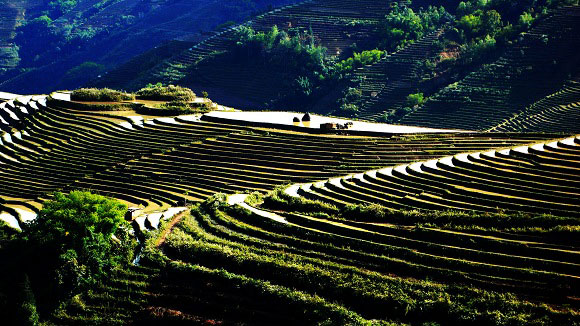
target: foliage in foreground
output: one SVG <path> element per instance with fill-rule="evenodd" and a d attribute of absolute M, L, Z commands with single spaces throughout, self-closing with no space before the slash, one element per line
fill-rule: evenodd
<path fill-rule="evenodd" d="M 113 269 L 125 265 L 132 260 L 135 243 L 129 233 L 130 225 L 123 219 L 127 209 L 125 205 L 115 200 L 87 192 L 73 191 L 67 194 L 55 193 L 53 198 L 45 203 L 36 220 L 27 225 L 23 225 L 23 232 L 11 240 L 0 252 L 2 260 L 15 268 L 5 273 L 11 274 L 7 278 L 15 278 L 18 283 L 6 286 L 13 289 L 8 294 L 13 305 L 22 304 L 14 316 L 8 317 L 17 320 L 28 314 L 27 319 L 37 319 L 35 301 L 38 305 L 40 316 L 46 317 L 62 302 L 78 293 L 91 289 L 107 278 Z"/>
<path fill-rule="evenodd" d="M 468 286 L 451 285 L 392 276 L 359 267 L 350 260 L 336 260 L 326 254 L 339 251 L 350 251 L 355 249 L 332 242 L 310 242 L 317 237 L 309 237 L 310 241 L 303 241 L 304 231 L 293 230 L 293 226 L 276 224 L 277 233 L 252 225 L 255 220 L 250 213 L 240 208 L 231 208 L 224 204 L 223 198 L 217 196 L 192 209 L 192 216 L 183 219 L 168 237 L 165 252 L 170 259 L 175 259 L 191 265 L 212 269 L 219 269 L 240 275 L 252 282 L 268 282 L 288 291 L 313 293 L 325 300 L 331 300 L 348 311 L 351 316 L 361 316 L 387 322 L 387 320 L 420 325 L 425 323 L 438 324 L 458 324 L 473 323 L 477 325 L 539 325 L 574 324 L 578 317 L 569 311 L 563 312 L 553 310 L 546 306 L 523 301 L 514 294 L 488 291 Z M 352 320 L 354 324 L 371 323 L 357 317 L 358 321 Z M 295 237 L 293 231 L 299 232 L 302 236 Z M 328 312 L 318 310 L 323 317 Z M 321 250 L 313 250 L 312 246 L 318 246 Z M 269 223 L 263 221 L 262 228 Z"/>

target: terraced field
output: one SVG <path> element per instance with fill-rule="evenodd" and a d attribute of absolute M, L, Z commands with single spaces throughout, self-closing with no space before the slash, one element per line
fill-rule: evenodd
<path fill-rule="evenodd" d="M 554 136 L 539 134 L 519 136 L 498 133 L 472 134 L 401 135 L 390 138 L 310 135 L 207 122 L 193 117 L 161 118 L 145 120 L 136 118 L 107 115 L 101 112 L 88 112 L 67 108 L 57 101 L 47 102 L 45 97 L 23 97 L 0 104 L 4 134 L 0 150 L 0 160 L 3 164 L 1 191 L 4 209 L 22 211 L 36 211 L 48 194 L 57 190 L 88 189 L 126 201 L 134 205 L 142 205 L 149 211 L 200 201 L 217 192 L 229 193 L 248 190 L 268 191 L 280 184 L 324 179 L 344 173 L 361 172 L 365 170 L 470 151 L 525 144 Z"/>
<path fill-rule="evenodd" d="M 418 72 L 425 59 L 430 58 L 437 54 L 432 44 L 439 39 L 444 33 L 444 28 L 426 36 L 420 40 L 396 52 L 389 55 L 377 63 L 360 68 L 354 74 L 355 78 L 361 78 L 362 80 L 360 87 L 363 93 L 363 98 L 361 107 L 358 117 L 362 119 L 371 120 L 377 120 L 383 112 L 392 109 L 396 109 L 404 106 L 407 95 L 415 92 L 420 87 L 420 75 Z"/>
<path fill-rule="evenodd" d="M 489 129 L 491 131 L 541 131 L 554 132 L 563 131 L 580 133 L 580 84 L 578 76 L 577 78 L 567 81 L 561 89 L 554 93 L 538 101 L 514 115 L 514 116 Z"/>
<path fill-rule="evenodd" d="M 213 54 L 228 50 L 239 26 L 235 26 L 215 33 L 187 50 L 177 54 L 142 74 L 124 87 L 129 89 L 138 88 L 149 82 L 176 83 L 186 85 L 199 93 L 203 90 L 207 90 L 219 102 L 229 106 L 244 108 L 260 105 L 271 100 L 284 90 L 279 85 L 280 72 L 267 71 L 260 67 L 252 67 L 210 64 L 195 66 L 198 62 L 209 57 Z M 362 44 L 368 41 L 369 35 L 375 35 L 377 25 L 388 10 L 390 4 L 396 2 L 403 3 L 407 1 L 390 1 L 380 2 L 367 0 L 361 1 L 309 0 L 280 8 L 256 17 L 244 24 L 258 31 L 266 31 L 276 24 L 282 31 L 291 29 L 305 31 L 311 29 L 318 43 L 327 48 L 330 55 L 339 55 L 355 43 Z M 97 86 L 108 85 L 108 80 L 94 81 Z"/>
<path fill-rule="evenodd" d="M 382 137 L 303 133 L 205 121 L 194 115 L 168 118 L 138 117 L 125 113 L 83 111 L 66 102 L 42 96 L 27 96 L 0 103 L 3 131 L 0 146 L 0 218 L 20 224 L 32 218 L 52 192 L 86 188 L 145 209 L 134 221 L 140 231 L 154 230 L 143 237 L 144 249 L 134 267 L 114 272 L 107 281 L 75 299 L 83 304 L 67 303 L 50 319 L 57 324 L 197 323 L 202 324 L 363 324 L 385 322 L 395 324 L 463 324 L 469 321 L 480 325 L 527 324 L 544 320 L 553 325 L 578 324 L 577 296 L 579 288 L 578 244 L 574 234 L 578 228 L 580 137 L 557 133 L 469 133 L 386 135 Z"/>
<path fill-rule="evenodd" d="M 568 138 L 551 142 L 492 151 L 466 153 L 375 170 L 319 182 L 293 186 L 288 190 L 288 194 L 300 195 L 310 199 L 325 201 L 340 205 L 345 205 L 350 203 L 379 204 L 396 209 L 411 209 L 420 208 L 441 210 L 450 209 L 459 209 L 494 212 L 500 209 L 516 211 L 553 213 L 557 215 L 574 216 L 579 214 L 580 196 L 577 190 L 579 150 L 580 138 Z"/>
<path fill-rule="evenodd" d="M 433 95 L 424 106 L 400 120 L 401 124 L 442 127 L 447 128 L 462 128 L 472 130 L 485 130 L 498 125 L 524 108 L 543 98 L 558 91 L 570 76 L 576 76 L 579 59 L 574 49 L 580 47 L 580 39 L 577 32 L 580 27 L 580 7 L 574 6 L 559 9 L 538 24 L 528 32 L 523 34 L 497 61 L 483 66 L 456 83 L 449 85 Z M 511 129 L 506 126 L 506 130 L 515 131 L 519 128 Z"/>

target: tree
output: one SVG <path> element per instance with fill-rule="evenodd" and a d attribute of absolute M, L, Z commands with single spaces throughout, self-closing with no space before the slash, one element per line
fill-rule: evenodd
<path fill-rule="evenodd" d="M 53 18 L 54 17 L 58 17 L 69 12 L 76 7 L 77 4 L 77 0 L 55 0 L 49 2 L 49 8 L 51 9 Z"/>
<path fill-rule="evenodd" d="M 424 94 L 422 93 L 417 93 L 413 94 L 409 94 L 407 97 L 406 102 L 409 107 L 414 107 L 422 105 L 425 101 Z"/>
<path fill-rule="evenodd" d="M 530 28 L 534 20 L 534 17 L 528 12 L 524 12 L 521 16 L 520 14 L 519 20 L 518 22 L 520 26 L 525 27 L 526 29 Z"/>
<path fill-rule="evenodd" d="M 79 65 L 68 70 L 63 77 L 63 83 L 67 84 L 67 88 L 70 84 L 70 86 L 74 87 L 85 82 L 89 79 L 97 77 L 101 73 L 105 71 L 106 69 L 104 65 L 93 62 L 88 61 Z"/>
<path fill-rule="evenodd" d="M 46 202 L 36 220 L 26 227 L 28 258 L 31 264 L 29 270 L 33 284 L 38 288 L 43 301 L 52 300 L 56 297 L 63 298 L 87 288 L 104 279 L 112 269 L 130 261 L 132 257 L 133 241 L 129 233 L 129 224 L 123 219 L 127 210 L 126 205 L 109 198 L 88 192 L 73 191 L 68 194 L 55 193 L 53 199 Z M 40 270 L 34 266 L 44 266 Z"/>
<path fill-rule="evenodd" d="M 489 11 L 484 12 L 482 21 L 483 23 L 483 27 L 485 34 L 490 35 L 494 35 L 502 26 L 502 18 L 500 14 L 500 13 L 495 10 L 489 10 Z"/>
<path fill-rule="evenodd" d="M 416 41 L 427 33 L 434 30 L 445 23 L 452 20 L 452 16 L 442 7 L 429 7 L 425 10 L 415 12 L 410 8 L 406 6 L 400 6 L 395 4 L 385 19 L 381 24 L 380 29 L 382 40 L 380 46 L 382 49 L 393 50 L 408 43 Z"/>

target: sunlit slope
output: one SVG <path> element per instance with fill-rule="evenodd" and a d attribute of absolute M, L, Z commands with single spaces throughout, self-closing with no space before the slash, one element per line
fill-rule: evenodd
<path fill-rule="evenodd" d="M 293 194 L 341 205 L 352 203 L 375 203 L 396 209 L 411 209 L 420 208 L 442 210 L 456 209 L 493 212 L 503 210 L 578 216 L 580 207 L 580 193 L 578 192 L 580 179 L 580 139 L 572 137 L 561 140 L 527 146 L 481 152 L 471 152 L 408 164 L 405 164 L 310 184 L 297 185 L 290 188 Z"/>
<path fill-rule="evenodd" d="M 43 97 L 23 97 L 3 103 L 0 114 L 4 132 L 0 149 L 0 159 L 2 163 L 0 193 L 4 206 L 34 211 L 51 192 L 59 190 L 88 189 L 145 207 L 150 210 L 201 200 L 217 192 L 231 193 L 236 191 L 255 190 L 268 191 L 281 184 L 293 182 L 305 182 L 402 163 L 435 158 L 464 152 L 525 144 L 554 136 L 539 134 L 447 134 L 396 136 L 392 138 L 313 135 L 213 123 L 185 117 L 147 119 L 143 120 L 63 107 Z"/>

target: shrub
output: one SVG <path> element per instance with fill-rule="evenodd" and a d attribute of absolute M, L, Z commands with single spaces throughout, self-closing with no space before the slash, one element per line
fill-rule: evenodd
<path fill-rule="evenodd" d="M 294 197 L 290 196 L 284 192 L 286 186 L 282 185 L 273 190 L 269 195 L 263 198 L 264 201 L 263 206 L 270 209 L 284 209 L 306 213 L 323 212 L 329 214 L 338 214 L 340 210 L 337 206 L 320 201 L 314 201 L 306 199 L 302 197 Z"/>
<path fill-rule="evenodd" d="M 413 111 L 412 107 L 408 107 L 404 107 L 390 110 L 390 111 L 385 112 L 379 117 L 377 121 L 379 122 L 386 123 L 393 123 L 398 121 L 406 115 Z"/>
<path fill-rule="evenodd" d="M 353 87 L 349 87 L 348 89 L 344 91 L 343 96 L 337 102 L 339 106 L 338 111 L 337 109 L 336 114 L 343 116 L 349 117 L 353 117 L 358 113 L 362 98 L 362 90 Z"/>
<path fill-rule="evenodd" d="M 177 101 L 188 102 L 193 100 L 196 98 L 196 94 L 192 90 L 188 88 L 173 85 L 163 86 L 160 84 L 152 85 L 150 84 L 145 87 L 141 89 L 137 92 L 137 96 L 141 99 L 147 100 L 168 101 Z"/>
<path fill-rule="evenodd" d="M 179 100 L 175 100 L 169 102 L 160 104 L 155 106 L 156 107 L 142 106 L 137 108 L 136 112 L 140 114 L 157 115 L 167 116 L 174 115 L 178 115 L 200 113 L 204 113 L 208 112 L 212 110 L 212 102 L 194 103 L 190 103 L 185 101 Z"/>
<path fill-rule="evenodd" d="M 385 18 L 380 27 L 381 39 L 380 47 L 391 51 L 413 42 L 446 23 L 452 20 L 452 16 L 446 11 L 444 7 L 429 7 L 425 10 L 415 12 L 410 8 L 406 6 L 399 6 L 395 4 L 392 9 Z"/>
<path fill-rule="evenodd" d="M 338 113 L 342 116 L 351 117 L 355 116 L 359 111 L 359 107 L 355 104 L 342 104 L 339 108 L 339 109 Z"/>
<path fill-rule="evenodd" d="M 426 100 L 423 93 L 416 93 L 412 94 L 409 94 L 406 99 L 406 102 L 409 107 L 414 107 L 422 105 L 425 101 Z"/>
<path fill-rule="evenodd" d="M 135 100 L 134 94 L 118 91 L 106 88 L 101 89 L 93 88 L 82 88 L 76 90 L 72 92 L 71 96 L 71 100 L 76 101 L 83 101 L 106 102 L 115 102 Z"/>
<path fill-rule="evenodd" d="M 38 325 L 39 321 L 39 316 L 36 309 L 36 302 L 31 286 L 28 275 L 24 274 L 21 278 L 20 282 L 18 282 L 16 293 L 16 303 L 17 305 L 16 318 L 15 322 L 22 325 Z"/>
<path fill-rule="evenodd" d="M 385 51 L 378 50 L 374 50 L 366 51 L 359 53 L 354 52 L 353 56 L 339 62 L 335 65 L 335 69 L 337 72 L 344 73 L 349 72 L 353 70 L 376 62 L 386 55 Z"/>
<path fill-rule="evenodd" d="M 46 201 L 36 220 L 26 227 L 28 237 L 27 246 L 32 264 L 30 273 L 33 283 L 44 288 L 45 300 L 50 300 L 53 295 L 64 297 L 92 286 L 105 279 L 113 268 L 131 261 L 134 244 L 129 232 L 130 226 L 124 219 L 127 208 L 125 204 L 90 192 L 73 191 L 68 194 L 55 193 L 52 200 Z M 35 270 L 35 266 L 44 266 Z"/>

